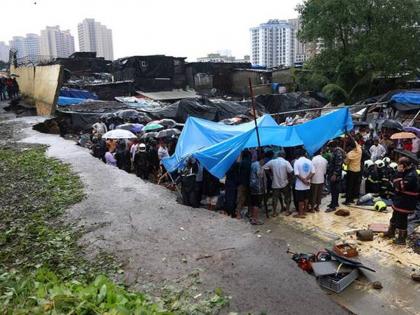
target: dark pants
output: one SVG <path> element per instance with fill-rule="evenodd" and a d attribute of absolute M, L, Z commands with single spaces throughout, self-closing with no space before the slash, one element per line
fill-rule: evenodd
<path fill-rule="evenodd" d="M 335 208 L 339 206 L 338 199 L 339 199 L 340 185 L 340 180 L 336 180 L 335 182 L 330 181 L 331 202 L 331 208 Z"/>
<path fill-rule="evenodd" d="M 138 166 L 136 169 L 136 175 L 142 179 L 147 180 L 149 179 L 149 172 L 147 166 Z"/>
<path fill-rule="evenodd" d="M 360 181 L 359 179 L 361 172 L 356 172 L 348 171 L 347 173 L 346 194 L 346 202 L 353 202 L 355 198 L 359 198 Z"/>
<path fill-rule="evenodd" d="M 397 211 L 394 210 L 391 218 L 390 221 L 397 229 L 403 230 L 407 230 L 408 224 L 408 213 L 404 213 Z"/>
<path fill-rule="evenodd" d="M 230 181 L 226 181 L 225 188 L 225 203 L 224 208 L 227 213 L 233 217 L 235 215 L 237 196 L 237 187 L 235 183 Z"/>
<path fill-rule="evenodd" d="M 320 184 L 311 184 L 311 198 L 310 202 L 312 207 L 319 207 L 321 204 L 322 195 L 324 184 L 322 183 Z"/>

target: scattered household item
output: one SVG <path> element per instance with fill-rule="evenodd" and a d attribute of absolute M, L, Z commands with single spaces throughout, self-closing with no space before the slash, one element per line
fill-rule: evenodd
<path fill-rule="evenodd" d="M 368 225 L 369 230 L 370 230 L 374 233 L 384 233 L 388 231 L 388 224 L 380 223 L 373 223 Z"/>
<path fill-rule="evenodd" d="M 382 289 L 383 287 L 382 283 L 380 281 L 376 281 L 372 283 L 372 288 L 378 290 Z"/>
<path fill-rule="evenodd" d="M 121 129 L 115 129 L 110 131 L 109 131 L 102 136 L 102 138 L 107 139 L 131 139 L 136 138 L 136 135 L 131 132 L 127 130 Z"/>
<path fill-rule="evenodd" d="M 334 214 L 338 216 L 342 216 L 345 217 L 350 215 L 350 211 L 345 209 L 340 209 L 338 210 L 334 213 Z"/>
<path fill-rule="evenodd" d="M 398 132 L 400 133 L 395 133 L 391 135 L 390 139 L 394 140 L 407 139 L 412 139 L 416 138 L 416 135 L 414 133 L 408 132 Z"/>
<path fill-rule="evenodd" d="M 413 281 L 420 282 L 420 274 L 412 274 L 411 277 Z"/>
<path fill-rule="evenodd" d="M 345 257 L 349 257 L 349 258 L 358 256 L 358 252 L 355 246 L 354 246 L 350 244 L 344 243 L 342 244 L 337 244 L 333 247 L 333 251 L 338 254 Z"/>
<path fill-rule="evenodd" d="M 356 232 L 357 239 L 361 241 L 373 241 L 373 235 L 374 237 L 373 231 L 368 229 L 369 230 L 360 230 Z"/>
<path fill-rule="evenodd" d="M 340 293 L 341 292 L 357 279 L 358 275 L 359 274 L 358 269 L 354 269 L 349 273 L 336 273 L 321 277 L 319 277 L 318 281 L 320 285 L 321 286 L 332 291 L 336 293 Z"/>
<path fill-rule="evenodd" d="M 342 256 L 328 249 L 325 249 L 325 251 L 331 255 L 331 257 L 340 262 L 347 265 L 368 270 L 373 272 L 377 272 L 375 270 L 362 264 L 360 261 L 353 260 Z"/>

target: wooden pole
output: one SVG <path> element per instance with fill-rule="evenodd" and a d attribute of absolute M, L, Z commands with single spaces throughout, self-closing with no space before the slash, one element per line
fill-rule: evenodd
<path fill-rule="evenodd" d="M 258 155 L 262 155 L 261 141 L 260 140 L 259 131 L 257 121 L 256 109 L 255 102 L 254 94 L 252 86 L 251 78 L 248 78 L 249 88 L 250 92 L 251 102 L 253 110 L 254 120 L 256 133 L 258 146 Z M 268 208 L 267 204 L 266 187 L 265 180 L 263 180 L 263 191 L 264 189 L 263 199 L 266 215 L 267 218 L 269 218 Z M 265 172 L 264 175 L 265 177 Z"/>

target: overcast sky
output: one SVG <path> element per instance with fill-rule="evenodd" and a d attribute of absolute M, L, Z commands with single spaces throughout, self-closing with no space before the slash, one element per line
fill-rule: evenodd
<path fill-rule="evenodd" d="M 39 33 L 47 25 L 59 25 L 63 29 L 70 29 L 78 49 L 77 24 L 85 18 L 93 18 L 113 30 L 114 58 L 132 55 L 162 54 L 187 57 L 191 60 L 219 50 L 230 50 L 234 56 L 241 57 L 246 54 L 250 54 L 249 28 L 271 19 L 287 19 L 297 17 L 296 6 L 302 0 L 262 0 L 256 1 L 222 0 L 105 0 L 1 0 L 1 15 L 0 41 L 9 41 L 12 36 L 23 36 L 27 33 Z"/>

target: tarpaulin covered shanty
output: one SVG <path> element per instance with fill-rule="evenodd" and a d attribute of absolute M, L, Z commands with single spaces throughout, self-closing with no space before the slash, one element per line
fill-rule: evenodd
<path fill-rule="evenodd" d="M 420 91 L 405 91 L 393 95 L 391 98 L 392 104 L 393 107 L 400 111 L 419 110 L 420 110 Z"/>
<path fill-rule="evenodd" d="M 279 126 L 276 124 L 260 124 L 266 120 L 271 123 L 269 114 L 260 118 L 258 129 L 262 146 L 275 145 L 277 146 L 288 147 L 303 145 L 309 154 L 313 154 L 330 140 L 352 129 L 353 125 L 349 110 L 346 108 L 331 113 L 300 125 L 292 126 Z M 225 135 L 226 139 L 220 142 L 216 139 L 218 131 L 210 129 L 203 133 L 201 132 L 202 124 L 196 126 L 197 130 L 193 133 L 186 133 L 184 128 L 178 143 L 177 148 L 186 145 L 191 147 L 187 151 L 191 151 L 190 155 L 198 159 L 201 164 L 211 173 L 218 178 L 222 178 L 243 150 L 247 148 L 256 148 L 258 144 L 255 125 L 254 127 L 251 122 L 243 125 L 233 127 L 247 126 L 248 128 L 242 127 L 236 135 L 231 136 Z M 201 149 L 194 146 L 196 134 L 200 134 L 201 139 L 199 139 L 202 144 L 214 142 L 214 144 L 209 146 L 203 145 Z M 168 171 L 174 170 L 176 163 L 171 164 L 166 162 L 176 158 L 177 150 L 175 155 L 170 158 L 163 160 L 164 167 L 171 166 Z M 213 141 L 207 141 L 210 136 Z M 206 125 L 209 129 L 213 125 Z"/>
<path fill-rule="evenodd" d="M 186 122 L 178 141 L 174 154 L 170 157 L 163 160 L 163 165 L 167 171 L 172 172 L 182 165 L 182 162 L 193 153 L 201 149 L 206 148 L 230 138 L 247 132 L 247 131 L 255 129 L 255 123 L 254 121 L 238 125 L 227 125 L 214 122 L 194 117 L 189 117 Z M 270 115 L 265 115 L 257 119 L 257 125 L 260 127 L 279 126 Z"/>
<path fill-rule="evenodd" d="M 154 110 L 143 110 L 155 119 L 170 118 L 182 123 L 186 121 L 190 116 L 213 121 L 218 121 L 234 117 L 243 114 L 248 114 L 250 107 L 250 102 L 238 102 L 222 100 L 208 100 L 202 101 L 195 99 L 184 99 L 160 109 Z"/>
<path fill-rule="evenodd" d="M 266 111 L 271 114 L 283 112 L 288 111 L 305 109 L 322 107 L 324 104 L 318 100 L 303 92 L 290 92 L 292 93 L 278 94 L 257 95 L 256 101 L 265 107 Z"/>

